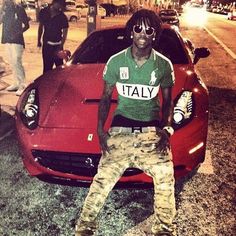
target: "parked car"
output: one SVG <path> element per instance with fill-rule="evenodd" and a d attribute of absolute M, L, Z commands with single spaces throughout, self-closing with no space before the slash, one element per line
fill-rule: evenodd
<path fill-rule="evenodd" d="M 24 165 L 30 174 L 44 180 L 72 184 L 86 183 L 90 184 L 95 173 L 101 156 L 101 152 L 96 129 L 98 104 L 102 93 L 103 83 L 102 77 L 105 64 L 111 56 L 131 45 L 131 39 L 126 37 L 124 27 L 111 27 L 92 32 L 75 51 L 69 59 L 67 50 L 57 53 L 60 57 L 68 60 L 64 65 L 42 75 L 27 87 L 19 99 L 16 108 L 16 128 Z M 207 57 L 210 53 L 207 48 L 195 48 L 191 42 L 183 38 L 175 27 L 163 23 L 163 30 L 158 44 L 153 47 L 170 59 L 173 63 L 176 80 L 173 89 L 174 108 L 173 125 L 175 132 L 171 139 L 175 175 L 177 179 L 196 169 L 204 160 L 205 156 L 208 124 L 208 90 L 194 68 L 197 61 L 201 58 Z M 152 179 L 138 169 L 128 168 L 118 183 L 134 186 L 152 183 Z M 111 111 L 114 111 L 117 103 L 117 90 L 112 97 Z M 108 129 L 112 119 L 111 112 L 105 127 Z"/>
<path fill-rule="evenodd" d="M 68 21 L 73 22 L 78 22 L 76 21 L 80 20 L 81 17 L 80 12 L 79 12 L 75 9 L 65 9 L 64 14 L 67 16 L 68 20 Z"/>
<path fill-rule="evenodd" d="M 184 10 L 183 6 L 180 6 L 176 8 L 177 11 L 180 16 L 184 11 Z"/>
<path fill-rule="evenodd" d="M 214 13 L 226 15 L 229 15 L 227 14 L 231 11 L 226 7 L 222 6 L 215 5 L 217 6 L 211 6 L 211 10 L 210 11 Z"/>
<path fill-rule="evenodd" d="M 65 2 L 65 6 L 67 10 L 76 10 L 76 2 L 72 0 L 66 0 Z"/>
<path fill-rule="evenodd" d="M 82 18 L 83 17 L 87 17 L 88 11 L 88 5 L 84 4 L 78 4 L 76 7 L 76 8 L 79 12 Z M 98 16 L 101 16 L 101 18 L 105 18 L 106 16 L 106 11 L 102 6 L 98 5 L 97 6 L 97 12 Z"/>
<path fill-rule="evenodd" d="M 190 7 L 197 8 L 203 8 L 204 6 L 204 4 L 202 3 L 193 2 L 191 3 L 190 1 Z"/>
<path fill-rule="evenodd" d="M 179 28 L 179 16 L 178 12 L 174 9 L 164 9 L 159 11 L 159 15 L 163 23 L 165 23 L 178 26 Z"/>
<path fill-rule="evenodd" d="M 236 9 L 234 9 L 230 11 L 227 16 L 227 19 L 232 20 L 236 20 Z"/>
<path fill-rule="evenodd" d="M 99 5 L 104 8 L 106 11 L 106 16 L 110 17 L 111 16 L 117 15 L 117 11 L 118 7 L 116 5 L 108 3 L 103 3 Z"/>

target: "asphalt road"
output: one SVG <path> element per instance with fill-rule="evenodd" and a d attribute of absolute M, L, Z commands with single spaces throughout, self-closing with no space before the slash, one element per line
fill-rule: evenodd
<path fill-rule="evenodd" d="M 235 74 L 235 61 L 203 27 L 191 27 L 187 25 L 183 25 L 181 32 L 193 41 L 196 46 L 208 46 L 211 51 L 211 56 L 199 62 L 197 69 L 208 86 L 210 95 L 210 114 L 207 151 L 209 165 L 199 171 L 189 179 L 176 184 L 177 217 L 176 222 L 179 236 L 234 236 L 236 231 L 235 219 L 236 205 L 235 191 L 236 187 L 236 176 L 235 172 L 236 166 L 235 148 L 236 114 L 236 88 L 233 81 Z M 22 236 L 44 236 L 48 235 L 57 236 L 68 236 L 73 235 L 74 223 L 79 214 L 88 189 L 47 184 L 36 179 L 29 177 L 22 164 L 20 154 L 14 133 L 0 143 L 0 177 L 1 181 L 0 190 L 0 235 L 7 236 L 17 235 Z M 99 217 L 100 228 L 98 236 L 135 236 L 152 235 L 147 233 L 150 229 L 152 218 L 153 189 L 144 190 L 113 190 L 107 200 L 106 204 Z"/>

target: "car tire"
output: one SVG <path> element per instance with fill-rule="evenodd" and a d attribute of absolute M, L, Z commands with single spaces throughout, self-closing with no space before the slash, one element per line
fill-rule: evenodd
<path fill-rule="evenodd" d="M 71 16 L 70 18 L 70 22 L 72 22 L 76 23 L 78 19 L 76 16 Z"/>

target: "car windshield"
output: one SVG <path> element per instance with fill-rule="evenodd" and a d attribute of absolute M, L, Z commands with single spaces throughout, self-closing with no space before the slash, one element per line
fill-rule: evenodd
<path fill-rule="evenodd" d="M 102 63 L 106 63 L 111 56 L 128 47 L 131 45 L 131 40 L 126 39 L 124 28 L 119 28 L 115 29 L 107 29 L 92 33 L 78 48 L 72 56 L 71 59 L 72 64 L 87 64 Z M 169 29 L 163 29 L 159 42 L 153 47 L 158 51 L 167 57 L 171 60 L 173 64 L 188 64 L 188 58 L 184 49 L 177 34 L 173 30 Z"/>
<path fill-rule="evenodd" d="M 176 16 L 176 12 L 174 11 L 162 11 L 158 14 L 161 16 Z"/>

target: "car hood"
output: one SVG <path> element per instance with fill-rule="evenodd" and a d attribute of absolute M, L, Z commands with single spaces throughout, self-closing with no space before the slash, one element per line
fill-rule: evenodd
<path fill-rule="evenodd" d="M 54 71 L 50 78 L 43 78 L 44 82 L 39 84 L 40 113 L 39 127 L 56 128 L 83 128 L 96 129 L 97 123 L 97 115 L 98 103 L 99 103 L 103 88 L 102 77 L 104 66 L 103 64 L 87 64 L 85 65 L 73 65 L 58 71 Z M 186 80 L 188 76 L 186 72 L 189 68 L 186 66 L 179 66 L 175 66 L 176 83 L 173 90 L 173 97 L 176 97 L 183 88 Z M 117 95 L 116 91 L 113 95 L 113 100 L 111 112 L 115 109 L 115 99 Z M 111 116 L 110 116 L 107 123 L 111 122 Z"/>
<path fill-rule="evenodd" d="M 92 126 L 96 126 L 96 112 L 99 100 L 101 96 L 103 85 L 101 81 L 104 65 L 88 65 L 72 65 L 62 70 L 55 71 L 51 76 L 53 79 L 49 82 L 40 83 L 39 89 L 40 91 L 40 118 L 39 125 L 42 127 L 55 128 L 53 127 L 68 128 L 78 128 Z M 43 78 L 45 80 L 51 78 Z M 94 122 L 90 122 L 92 118 Z"/>

